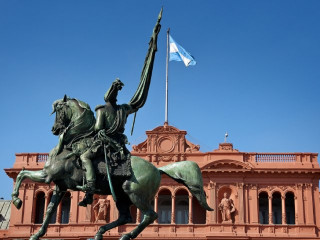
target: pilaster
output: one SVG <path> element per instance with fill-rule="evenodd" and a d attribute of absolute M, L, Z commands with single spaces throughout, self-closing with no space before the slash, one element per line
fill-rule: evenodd
<path fill-rule="evenodd" d="M 192 218 L 193 214 L 192 201 L 193 198 L 191 194 L 189 197 L 189 210 L 188 223 L 191 224 L 192 224 L 193 219 Z"/>
<path fill-rule="evenodd" d="M 308 184 L 305 184 L 306 196 L 306 207 L 307 205 L 306 212 L 306 223 L 311 225 L 315 224 L 314 217 L 314 204 L 312 191 L 313 187 L 312 183 Z"/>
<path fill-rule="evenodd" d="M 256 184 L 252 184 L 251 183 L 249 192 L 249 196 L 250 218 L 250 222 L 254 224 L 258 224 L 258 191 L 257 186 Z"/>
<path fill-rule="evenodd" d="M 77 223 L 78 221 L 79 205 L 78 207 L 79 197 L 79 191 L 72 191 L 71 194 L 71 198 L 70 215 L 70 223 Z"/>
<path fill-rule="evenodd" d="M 24 200 L 25 198 L 23 213 L 23 223 L 27 224 L 31 224 L 33 222 L 34 218 L 35 211 L 36 207 L 36 199 L 35 188 L 35 184 L 33 183 L 31 184 L 25 184 L 25 195 Z"/>
<path fill-rule="evenodd" d="M 239 183 L 238 186 L 239 205 L 239 223 L 244 223 L 244 185 L 243 183 Z M 257 196 L 258 198 L 258 195 Z M 258 206 L 258 203 L 257 204 Z"/>
<path fill-rule="evenodd" d="M 296 184 L 296 190 L 297 188 L 296 195 L 296 200 L 295 204 L 297 219 L 296 217 L 297 221 L 296 224 L 303 225 L 301 224 L 305 224 L 304 218 L 305 220 L 304 205 L 304 200 L 305 198 L 303 196 L 303 185 L 299 183 L 300 184 Z"/>
<path fill-rule="evenodd" d="M 171 219 L 171 224 L 174 224 L 175 222 L 175 196 L 172 196 L 172 204 Z"/>
<path fill-rule="evenodd" d="M 136 221 L 136 223 L 140 223 L 141 221 L 141 213 L 140 209 L 137 208 Z"/>
<path fill-rule="evenodd" d="M 282 223 L 283 225 L 286 224 L 286 215 L 285 200 L 285 196 L 281 196 L 281 200 L 282 208 L 281 207 L 282 211 Z"/>
<path fill-rule="evenodd" d="M 211 181 L 210 181 L 208 189 L 209 189 L 209 206 L 215 209 L 215 211 L 207 211 L 207 214 L 210 214 L 210 223 L 216 223 L 217 221 L 217 217 L 216 200 L 216 183 Z"/>
<path fill-rule="evenodd" d="M 156 195 L 154 201 L 154 210 L 157 214 L 158 212 L 158 195 Z M 158 223 L 158 217 L 155 221 L 155 223 Z"/>
<path fill-rule="evenodd" d="M 272 207 L 272 196 L 268 196 L 269 213 L 268 215 L 269 219 L 269 224 L 273 224 L 273 220 Z"/>

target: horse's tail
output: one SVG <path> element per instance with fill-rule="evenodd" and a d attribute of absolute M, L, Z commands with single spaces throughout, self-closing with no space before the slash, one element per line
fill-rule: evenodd
<path fill-rule="evenodd" d="M 183 162 L 178 162 L 167 165 L 163 167 L 158 168 L 161 174 L 163 173 L 167 175 L 176 181 L 186 186 L 190 191 L 194 197 L 196 197 L 200 204 L 203 208 L 209 211 L 214 211 L 207 203 L 206 199 L 206 195 L 203 188 L 203 182 L 201 172 L 199 166 L 195 162 L 189 161 L 181 161 Z"/>

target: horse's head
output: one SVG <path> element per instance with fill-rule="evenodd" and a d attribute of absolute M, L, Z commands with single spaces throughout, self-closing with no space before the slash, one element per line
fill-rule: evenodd
<path fill-rule="evenodd" d="M 65 95 L 63 99 L 57 100 L 53 103 L 52 108 L 53 106 L 53 110 L 52 114 L 56 113 L 55 121 L 51 131 L 54 135 L 58 135 L 62 133 L 69 125 L 71 121 L 72 115 L 72 111 L 68 103 L 68 102 L 70 99 Z"/>

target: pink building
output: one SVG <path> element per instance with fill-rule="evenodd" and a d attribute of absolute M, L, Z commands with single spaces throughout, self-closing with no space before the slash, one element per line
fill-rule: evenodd
<path fill-rule="evenodd" d="M 208 204 L 216 210 L 209 213 L 203 210 L 185 187 L 164 176 L 160 189 L 154 200 L 154 207 L 160 218 L 141 233 L 137 239 L 257 239 L 320 239 L 320 217 L 319 185 L 320 171 L 316 153 L 247 153 L 236 150 L 231 143 L 220 143 L 218 149 L 204 153 L 200 151 L 200 147 L 190 142 L 185 138 L 186 132 L 171 126 L 165 125 L 146 132 L 148 138 L 143 142 L 133 147 L 132 154 L 143 158 L 151 162 L 158 167 L 177 161 L 191 160 L 196 162 L 201 167 Z M 83 198 L 83 193 L 70 191 L 66 194 L 50 224 L 45 239 L 85 239 L 92 238 L 100 226 L 117 219 L 117 211 L 111 196 L 96 196 L 95 203 L 86 208 L 78 207 L 77 203 Z M 7 239 L 26 239 L 40 228 L 44 213 L 52 195 L 53 185 L 41 185 L 26 180 L 20 189 L 20 195 L 24 202 L 22 207 L 19 211 L 12 205 L 9 229 L 5 231 L 0 231 L 0 237 Z M 9 177 L 14 179 L 23 167 L 29 170 L 37 170 L 42 168 L 48 154 L 32 153 L 16 154 L 16 160 L 13 167 L 5 170 Z M 106 239 L 118 239 L 121 234 L 132 230 L 140 220 L 140 212 L 132 206 L 133 223 L 110 230 L 104 235 Z"/>

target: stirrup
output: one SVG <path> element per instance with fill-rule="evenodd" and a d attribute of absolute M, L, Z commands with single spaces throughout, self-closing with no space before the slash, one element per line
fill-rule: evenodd
<path fill-rule="evenodd" d="M 86 184 L 82 186 L 76 186 L 77 189 L 84 192 L 88 193 L 92 193 L 93 194 L 96 189 L 94 187 L 90 186 L 89 186 Z"/>
<path fill-rule="evenodd" d="M 82 186 L 76 186 L 77 189 L 87 193 L 93 194 L 94 193 L 96 189 L 95 186 L 95 182 L 93 179 L 92 181 L 88 181 L 87 183 Z"/>

